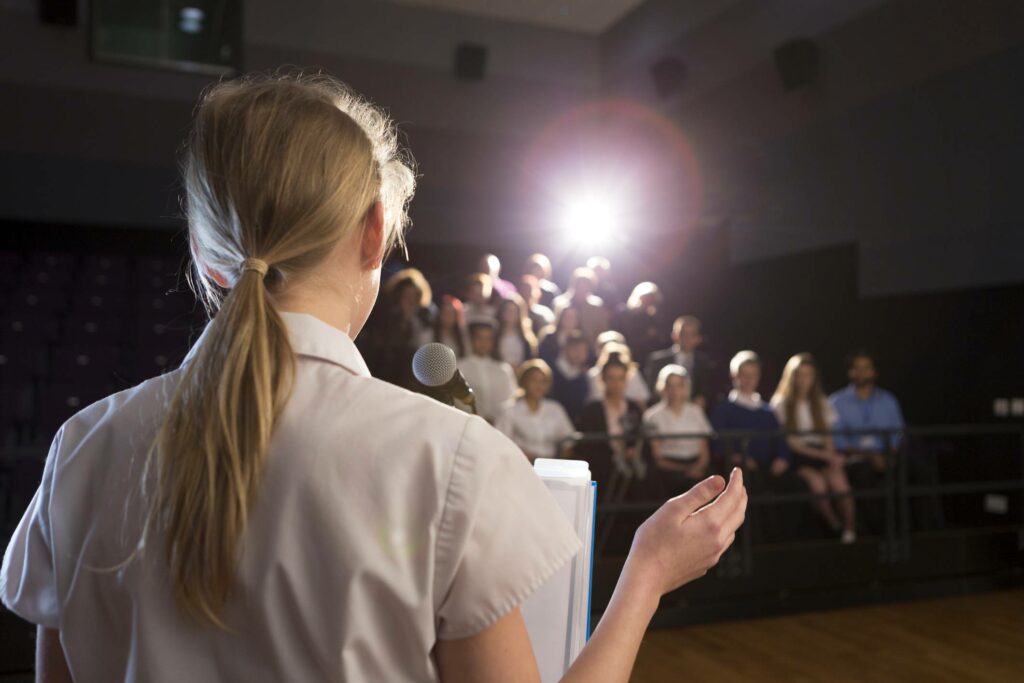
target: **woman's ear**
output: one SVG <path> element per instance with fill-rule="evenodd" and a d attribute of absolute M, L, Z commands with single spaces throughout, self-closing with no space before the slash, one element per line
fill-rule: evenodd
<path fill-rule="evenodd" d="M 385 244 L 384 235 L 384 211 L 382 203 L 377 200 L 368 211 L 363 222 L 361 244 L 361 261 L 364 269 L 377 269 L 381 267 L 383 261 Z"/>

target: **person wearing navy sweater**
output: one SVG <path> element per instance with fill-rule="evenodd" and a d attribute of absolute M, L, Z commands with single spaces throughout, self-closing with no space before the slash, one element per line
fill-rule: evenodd
<path fill-rule="evenodd" d="M 807 488 L 794 474 L 790 466 L 791 454 L 781 433 L 781 428 L 774 412 L 757 391 L 761 377 L 761 361 L 756 353 L 748 350 L 737 353 L 730 362 L 730 374 L 734 388 L 725 400 L 717 404 L 710 415 L 710 420 L 716 432 L 743 430 L 779 433 L 775 436 L 753 437 L 744 442 L 736 438 L 722 437 L 716 444 L 722 467 L 740 466 L 744 468 L 752 491 L 806 492 Z M 790 503 L 762 508 L 765 513 L 751 526 L 756 537 L 769 536 L 773 539 L 790 539 L 796 535 L 801 513 L 802 505 Z"/>
<path fill-rule="evenodd" d="M 551 367 L 553 383 L 550 397 L 560 403 L 575 424 L 588 400 L 590 389 L 590 381 L 587 373 L 590 350 L 589 344 L 579 331 L 574 331 L 567 338 L 560 353 Z"/>

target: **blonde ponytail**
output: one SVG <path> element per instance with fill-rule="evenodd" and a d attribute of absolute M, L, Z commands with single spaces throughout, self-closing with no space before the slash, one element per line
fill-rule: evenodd
<path fill-rule="evenodd" d="M 295 360 L 284 322 L 274 306 L 274 296 L 285 291 L 292 280 L 317 264 L 341 241 L 354 235 L 377 202 L 383 203 L 387 248 L 401 243 L 415 178 L 386 116 L 334 79 L 323 74 L 251 76 L 212 87 L 200 102 L 182 167 L 194 270 L 189 276 L 213 317 L 198 349 L 184 369 L 154 443 L 158 458 L 156 485 L 145 533 L 157 530 L 165 536 L 172 592 L 179 608 L 200 622 L 227 628 L 220 614 L 231 593 L 250 512 L 260 488 L 273 428 L 288 400 L 295 373 Z"/>

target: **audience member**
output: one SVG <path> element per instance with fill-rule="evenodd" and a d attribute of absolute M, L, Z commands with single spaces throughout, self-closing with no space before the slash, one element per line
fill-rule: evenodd
<path fill-rule="evenodd" d="M 524 269 L 524 273 L 535 277 L 541 290 L 540 303 L 553 310 L 555 298 L 562 294 L 561 289 L 552 280 L 552 266 L 548 256 L 536 252 L 527 259 Z"/>
<path fill-rule="evenodd" d="M 850 383 L 847 387 L 832 394 L 830 400 L 839 418 L 835 430 L 901 430 L 905 426 L 899 402 L 894 395 L 876 385 L 876 370 L 873 357 L 865 351 L 857 351 L 847 359 L 847 369 Z M 867 433 L 852 435 L 838 433 L 834 436 L 836 448 L 849 456 L 863 458 L 875 471 L 883 472 L 887 465 L 886 455 L 899 444 L 900 435 L 873 434 Z"/>
<path fill-rule="evenodd" d="M 476 405 L 478 414 L 493 424 L 500 415 L 505 403 L 514 395 L 516 382 L 512 369 L 507 363 L 497 360 L 493 357 L 495 345 L 495 327 L 493 323 L 485 322 L 474 322 L 469 324 L 470 354 L 459 361 L 459 366 L 475 396 Z"/>
<path fill-rule="evenodd" d="M 388 279 L 382 288 L 381 311 L 370 331 L 366 346 L 368 362 L 378 378 L 408 388 L 414 384 L 411 367 L 411 361 L 425 330 L 429 330 L 433 323 L 434 311 L 431 288 L 420 271 L 414 268 L 407 268 L 397 272 Z"/>
<path fill-rule="evenodd" d="M 495 425 L 519 446 L 532 463 L 537 457 L 551 458 L 566 455 L 572 450 L 565 442 L 575 431 L 566 412 L 558 402 L 546 398 L 552 386 L 552 371 L 544 361 L 534 358 L 521 364 L 517 370 L 519 389 L 516 399 L 507 405 Z"/>
<path fill-rule="evenodd" d="M 638 404 L 626 398 L 625 391 L 629 376 L 636 369 L 618 352 L 611 352 L 602 357 L 601 378 L 605 389 L 603 399 L 589 402 L 584 408 L 577 422 L 577 427 L 581 432 L 606 434 L 611 438 L 606 441 L 580 442 L 575 451 L 590 463 L 592 472 L 599 486 L 608 484 L 613 467 L 624 476 L 643 478 L 647 472 L 639 450 L 642 421 L 642 410 Z"/>
<path fill-rule="evenodd" d="M 496 308 L 491 302 L 492 293 L 491 280 L 490 276 L 482 273 L 477 273 L 470 276 L 467 280 L 464 312 L 466 324 L 470 325 L 476 322 L 496 323 Z"/>
<path fill-rule="evenodd" d="M 841 531 L 842 543 L 852 543 L 856 540 L 854 503 L 845 471 L 845 458 L 836 451 L 830 432 L 837 422 L 835 411 L 825 397 L 816 364 L 809 353 L 799 353 L 790 358 L 786 365 L 781 379 L 771 403 L 782 426 L 788 432 L 787 443 L 792 453 L 792 463 L 798 475 L 803 477 L 811 491 L 821 497 L 815 499 L 815 507 L 834 532 Z M 834 500 L 839 510 L 839 516 L 833 511 L 833 499 L 824 496 L 830 491 L 837 496 Z"/>
<path fill-rule="evenodd" d="M 660 289 L 652 282 L 642 282 L 635 287 L 626 303 L 617 313 L 613 320 L 613 328 L 619 330 L 624 334 L 636 360 L 641 367 L 645 367 L 652 353 L 663 348 L 670 342 L 669 331 L 669 322 L 661 306 L 663 298 Z"/>
<path fill-rule="evenodd" d="M 703 341 L 700 320 L 693 316 L 686 315 L 676 319 L 673 325 L 671 339 L 673 344 L 670 348 L 655 352 L 650 355 L 646 365 L 645 374 L 649 385 L 654 383 L 662 367 L 669 364 L 677 364 L 685 367 L 691 379 L 692 401 L 706 410 L 714 399 L 713 375 L 715 367 L 710 358 L 699 348 Z"/>
<path fill-rule="evenodd" d="M 551 368 L 553 376 L 552 398 L 560 403 L 575 424 L 589 398 L 590 386 L 587 371 L 590 352 L 589 344 L 577 329 L 568 335 L 554 364 Z"/>
<path fill-rule="evenodd" d="M 578 309 L 580 314 L 580 327 L 585 337 L 593 344 L 598 334 L 608 329 L 610 317 L 609 312 L 600 298 L 593 293 L 596 285 L 596 279 L 592 271 L 587 268 L 577 268 L 573 273 L 568 290 L 556 299 L 554 307 L 556 315 L 566 308 L 573 307 Z"/>
<path fill-rule="evenodd" d="M 710 434 L 712 428 L 702 408 L 689 401 L 690 393 L 688 373 L 682 366 L 672 364 L 664 366 L 659 373 L 656 386 L 661 400 L 644 413 L 643 418 L 646 432 L 649 436 L 668 435 Z M 664 484 L 664 492 L 670 496 L 677 495 L 687 490 L 707 475 L 710 461 L 708 442 L 706 438 L 651 438 L 650 443 L 654 463 Z"/>
<path fill-rule="evenodd" d="M 520 295 L 527 304 L 533 333 L 539 337 L 542 331 L 548 326 L 554 324 L 555 316 L 552 310 L 540 302 L 542 292 L 536 277 L 528 274 L 520 277 L 518 290 Z"/>
<path fill-rule="evenodd" d="M 631 350 L 624 342 L 624 338 L 620 333 L 613 331 L 607 331 L 598 336 L 598 360 L 596 365 L 588 371 L 590 400 L 600 400 L 604 395 L 601 368 L 610 353 L 616 353 L 628 365 L 633 365 Z M 639 405 L 642 409 L 646 407 L 651 397 L 650 391 L 640 372 L 632 372 L 627 375 L 626 397 Z"/>
<path fill-rule="evenodd" d="M 737 353 L 731 360 L 729 367 L 733 387 L 726 400 L 717 403 L 710 416 L 711 423 L 719 436 L 716 450 L 722 461 L 722 472 L 734 466 L 743 466 L 745 479 L 754 494 L 769 491 L 779 493 L 803 493 L 808 489 L 801 478 L 794 474 L 790 463 L 791 455 L 784 437 L 778 434 L 781 426 L 774 412 L 758 393 L 762 372 L 761 360 L 755 352 L 747 350 Z M 791 539 L 797 535 L 802 508 L 790 503 L 761 508 L 764 512 L 751 520 L 752 530 L 756 538 Z M 727 435 L 732 432 L 763 432 L 763 435 L 738 438 Z"/>
<path fill-rule="evenodd" d="M 594 290 L 594 294 L 599 297 L 610 311 L 615 309 L 622 301 L 622 297 L 611 273 L 611 265 L 607 258 L 600 256 L 594 256 L 588 259 L 586 265 L 594 274 L 596 283 Z"/>
<path fill-rule="evenodd" d="M 450 295 L 443 295 L 433 325 L 425 331 L 420 340 L 420 345 L 433 342 L 445 344 L 455 352 L 457 359 L 466 356 L 468 344 L 466 338 L 466 330 L 464 312 L 462 302 L 457 298 Z"/>
<path fill-rule="evenodd" d="M 500 299 L 509 298 L 517 293 L 516 286 L 511 282 L 500 277 L 501 267 L 500 261 L 496 255 L 492 254 L 485 254 L 480 260 L 478 267 L 478 272 L 483 273 L 489 276 L 491 280 L 492 292 L 492 303 L 497 304 Z"/>
<path fill-rule="evenodd" d="M 545 329 L 542 333 L 538 354 L 540 358 L 550 365 L 554 364 L 562 350 L 569 335 L 576 332 L 581 333 L 579 310 L 571 306 L 562 310 L 557 314 L 555 324 Z M 588 340 L 588 358 L 590 345 Z"/>
<path fill-rule="evenodd" d="M 513 367 L 517 367 L 523 362 L 536 356 L 537 350 L 537 343 L 532 331 L 525 304 L 516 293 L 512 297 L 502 300 L 497 307 L 497 315 L 498 319 L 495 355 L 498 359 L 507 362 Z"/>
<path fill-rule="evenodd" d="M 855 490 L 881 489 L 885 471 L 901 441 L 900 434 L 875 434 L 865 433 L 854 435 L 843 434 L 841 430 L 903 430 L 904 422 L 899 403 L 894 395 L 876 385 L 876 369 L 873 357 L 865 351 L 857 351 L 847 358 L 847 368 L 850 385 L 831 395 L 830 400 L 837 414 L 835 442 L 836 448 L 847 456 L 847 474 Z M 861 502 L 861 525 L 873 532 L 879 532 L 883 526 L 884 510 L 881 500 L 868 499 Z M 928 481 L 936 477 L 924 458 L 916 458 L 908 461 L 911 480 Z M 915 509 L 925 508 L 933 502 L 919 496 L 915 501 Z"/>

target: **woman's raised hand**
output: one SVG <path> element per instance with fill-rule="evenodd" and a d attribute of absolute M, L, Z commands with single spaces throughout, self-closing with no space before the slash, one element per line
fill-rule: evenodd
<path fill-rule="evenodd" d="M 635 535 L 632 547 L 623 573 L 659 597 L 693 580 L 704 576 L 733 542 L 736 531 L 745 518 L 747 499 L 741 469 L 733 468 L 727 485 L 721 476 L 716 475 L 704 480 L 685 493 L 666 502 L 640 526 Z"/>

